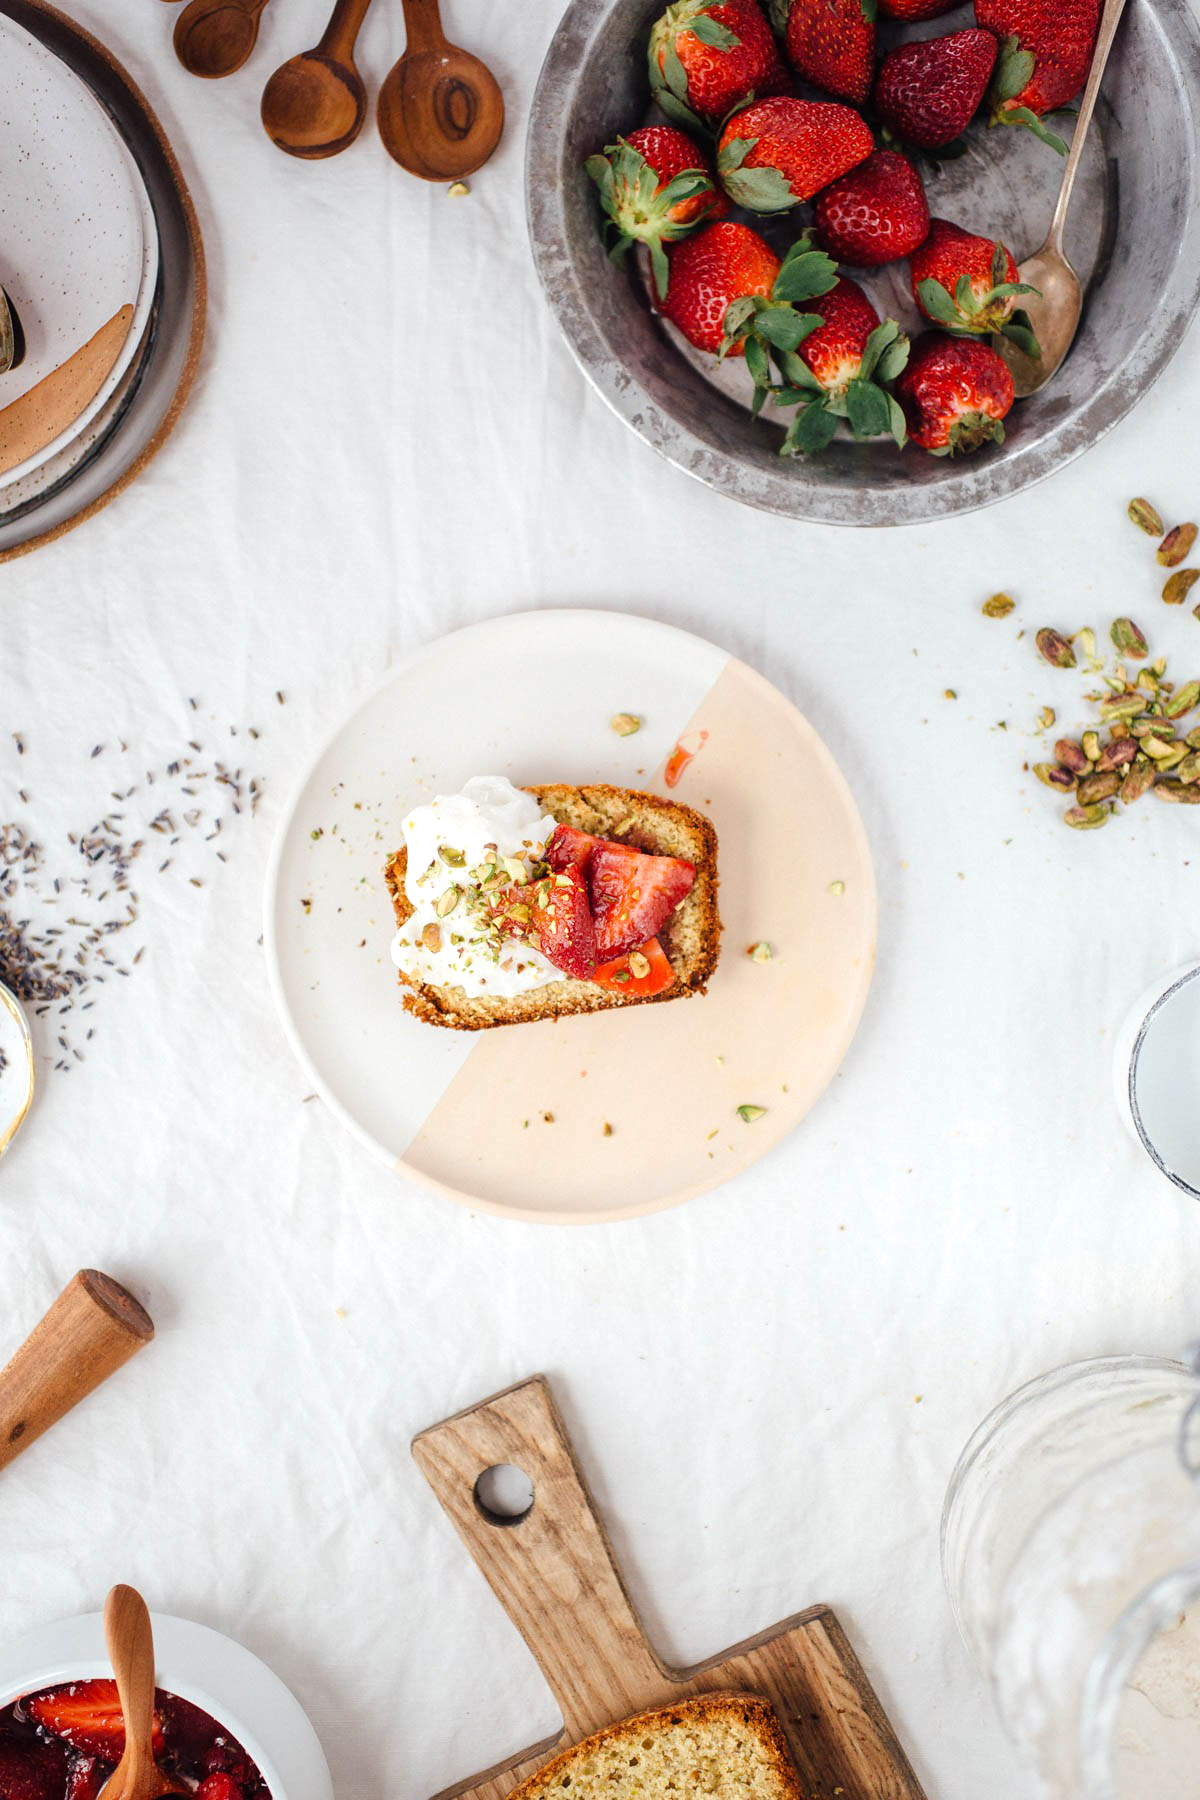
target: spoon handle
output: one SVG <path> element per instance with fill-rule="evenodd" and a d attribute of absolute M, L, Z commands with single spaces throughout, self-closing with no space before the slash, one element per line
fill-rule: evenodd
<path fill-rule="evenodd" d="M 357 36 L 370 4 L 372 0 L 337 0 L 330 20 L 317 46 L 318 51 L 338 61 L 349 63 L 353 61 L 353 54 Z"/>
<path fill-rule="evenodd" d="M 117 1585 L 109 1592 L 104 1609 L 104 1629 L 109 1656 L 113 1666 L 124 1719 L 126 1742 L 125 1759 L 138 1767 L 153 1766 L 152 1738 L 155 1691 L 153 1639 L 150 1617 L 144 1601 L 137 1591 L 125 1585 Z"/>
<path fill-rule="evenodd" d="M 1079 109 L 1048 239 L 1062 254 L 1062 237 L 1072 189 L 1108 58 L 1126 0 L 1106 0 L 1100 23 L 1092 64 Z"/>
<path fill-rule="evenodd" d="M 406 51 L 411 52 L 441 49 L 447 44 L 440 18 L 439 0 L 402 0 L 406 32 Z"/>

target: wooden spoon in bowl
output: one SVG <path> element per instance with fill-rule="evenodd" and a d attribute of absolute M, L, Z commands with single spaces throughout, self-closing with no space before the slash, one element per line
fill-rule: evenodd
<path fill-rule="evenodd" d="M 251 53 L 257 40 L 261 13 L 268 0 L 190 0 L 177 19 L 173 34 L 173 43 L 178 60 L 188 72 L 205 79 L 221 78 L 241 68 Z"/>
<path fill-rule="evenodd" d="M 306 159 L 318 159 L 334 155 L 348 147 L 359 134 L 366 116 L 366 90 L 352 58 L 356 39 L 371 0 L 337 0 L 329 24 L 317 45 L 284 63 L 269 80 L 262 96 L 261 115 L 264 127 L 275 145 L 289 154 Z"/>
<path fill-rule="evenodd" d="M 1018 279 L 1039 291 L 1021 299 L 1040 347 L 1040 356 L 1031 357 L 1002 335 L 992 341 L 1009 366 L 1017 398 L 1027 397 L 1047 382 L 1064 360 L 1076 333 L 1082 310 L 1082 286 L 1063 249 L 1063 231 L 1075 178 L 1105 68 L 1126 0 L 1106 0 L 1088 80 L 1082 97 L 1056 205 L 1046 242 L 1019 266 Z"/>
<path fill-rule="evenodd" d="M 380 133 L 388 153 L 411 173 L 430 181 L 454 181 L 475 171 L 492 155 L 504 126 L 504 102 L 494 75 L 478 57 L 446 40 L 439 16 L 438 0 L 402 0 L 407 36 L 406 50 L 385 79 L 378 98 L 377 116 Z"/>
<path fill-rule="evenodd" d="M 160 1796 L 188 1793 L 187 1787 L 158 1769 L 153 1755 L 153 1719 L 155 1699 L 155 1677 L 152 1627 L 146 1604 L 138 1592 L 120 1584 L 110 1591 L 104 1607 L 104 1627 L 109 1656 L 114 1670 L 125 1725 L 125 1751 L 102 1791 L 103 1800 L 159 1800 Z"/>

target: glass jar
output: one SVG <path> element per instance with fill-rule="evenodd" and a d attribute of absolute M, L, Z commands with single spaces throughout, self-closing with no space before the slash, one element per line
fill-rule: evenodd
<path fill-rule="evenodd" d="M 1182 1364 L 1153 1358 L 1114 1357 L 1070 1365 L 1032 1381 L 996 1408 L 971 1438 L 952 1475 L 941 1526 L 943 1573 L 959 1628 L 978 1667 L 989 1678 L 1002 1723 L 1026 1757 L 1047 1800 L 1200 1800 L 1200 1380 Z"/>

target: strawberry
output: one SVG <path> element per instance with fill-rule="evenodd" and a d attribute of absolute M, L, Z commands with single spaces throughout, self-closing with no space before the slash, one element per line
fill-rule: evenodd
<path fill-rule="evenodd" d="M 1014 309 L 1017 295 L 1040 292 L 1019 280 L 1019 270 L 1012 255 L 1002 243 L 966 231 L 944 219 L 933 218 L 926 242 L 913 253 L 910 266 L 913 295 L 921 312 L 933 322 L 951 331 L 987 335 L 998 332 L 1011 338 L 1028 356 L 1040 357 L 1040 349 L 1025 311 Z"/>
<path fill-rule="evenodd" d="M 108 1776 L 111 1772 L 109 1766 L 97 1758 L 86 1756 L 73 1756 L 70 1761 L 68 1769 L 65 1800 L 98 1800 Z"/>
<path fill-rule="evenodd" d="M 910 22 L 921 21 L 939 16 L 949 11 L 958 4 L 960 0 L 878 0 L 878 11 L 888 18 Z"/>
<path fill-rule="evenodd" d="M 767 19 L 755 0 L 674 0 L 651 29 L 649 44 L 649 72 L 652 91 L 661 108 L 675 121 L 691 127 L 699 119 L 715 123 L 752 93 L 760 97 L 785 91 L 790 83 Z"/>
<path fill-rule="evenodd" d="M 696 229 L 706 218 L 723 216 L 729 205 L 717 189 L 705 156 L 685 133 L 674 126 L 653 126 L 640 129 L 606 147 L 605 152 L 588 158 L 584 166 L 599 188 L 601 206 L 607 216 L 605 230 L 611 259 L 620 267 L 632 242 L 642 241 L 649 252 L 660 299 L 666 295 L 670 269 L 663 246 Z"/>
<path fill-rule="evenodd" d="M 875 109 L 894 135 L 924 149 L 943 148 L 961 135 L 981 105 L 999 50 L 996 40 L 988 30 L 968 29 L 926 41 L 905 43 L 890 51 L 880 66 L 875 87 Z"/>
<path fill-rule="evenodd" d="M 877 267 L 910 254 L 923 242 L 929 227 L 928 205 L 920 178 L 912 164 L 896 151 L 878 151 L 819 195 L 815 205 L 816 230 L 823 247 L 837 260 L 864 267 Z"/>
<path fill-rule="evenodd" d="M 770 0 L 769 8 L 773 23 L 785 42 L 788 58 L 797 72 L 818 87 L 846 99 L 862 104 L 870 92 L 874 62 L 875 24 L 875 0 Z"/>
<path fill-rule="evenodd" d="M 918 339 L 895 389 L 905 412 L 911 441 L 937 455 L 972 452 L 988 441 L 1002 442 L 1005 434 L 1002 422 L 1012 407 L 1014 396 L 1013 380 L 1007 365 L 994 349 L 975 338 L 953 337 L 930 331 Z"/>
<path fill-rule="evenodd" d="M 671 283 L 660 310 L 696 348 L 717 352 L 722 348 L 724 319 L 729 306 L 738 299 L 769 296 L 780 271 L 780 261 L 757 233 L 741 223 L 722 222 L 708 226 L 673 247 L 671 254 Z M 740 345 L 727 352 L 741 355 Z"/>
<path fill-rule="evenodd" d="M 891 433 L 901 446 L 906 438 L 902 409 L 881 384 L 895 378 L 908 358 L 908 340 L 894 320 L 881 323 L 874 306 L 858 284 L 843 276 L 831 290 L 811 303 L 822 322 L 802 342 L 785 371 L 792 378 L 773 392 L 776 405 L 798 405 L 785 438 L 781 454 L 812 454 L 826 447 L 834 436 L 838 418 L 846 418 L 856 439 Z"/>
<path fill-rule="evenodd" d="M 223 1772 L 217 1772 L 207 1776 L 196 1788 L 194 1800 L 243 1800 L 243 1791 L 230 1774 Z"/>
<path fill-rule="evenodd" d="M 1002 42 L 992 88 L 992 124 L 1024 125 L 1064 155 L 1067 147 L 1062 138 L 1041 123 L 1042 115 L 1067 105 L 1083 88 L 1094 52 L 1102 0 L 975 0 L 977 24 L 994 32 Z"/>
<path fill-rule="evenodd" d="M 604 964 L 635 950 L 656 936 L 672 912 L 690 890 L 695 878 L 695 866 L 684 859 L 647 853 L 630 846 L 602 841 L 593 854 L 590 878 L 591 897 L 596 931 L 596 959 Z"/>
<path fill-rule="evenodd" d="M 579 866 L 573 865 L 528 884 L 503 888 L 490 901 L 496 924 L 505 935 L 533 943 L 553 965 L 567 975 L 580 979 L 589 979 L 597 959 L 596 933 L 591 910 L 587 880 Z"/>
<path fill-rule="evenodd" d="M 661 992 L 674 985 L 677 977 L 656 936 L 625 955 L 597 965 L 592 980 L 613 992 L 640 997 Z"/>
<path fill-rule="evenodd" d="M 546 845 L 544 859 L 553 871 L 562 871 L 573 865 L 579 865 L 585 874 L 595 848 L 604 840 L 560 823 Z"/>
<path fill-rule="evenodd" d="M 43 1740 L 21 1741 L 14 1737 L 0 1738 L 0 1800 L 62 1800 L 67 1774 L 66 1750 L 60 1743 Z"/>
<path fill-rule="evenodd" d="M 853 109 L 840 103 L 804 101 L 787 95 L 749 103 L 726 122 L 718 144 L 717 171 L 724 188 L 735 204 L 757 212 L 771 213 L 785 210 L 804 200 L 872 155 L 873 139 L 869 128 Z"/>
<path fill-rule="evenodd" d="M 24 1700 L 24 1711 L 39 1725 L 77 1750 L 113 1763 L 118 1762 L 125 1748 L 124 1719 L 114 1680 L 101 1678 L 76 1682 L 47 1690 Z M 153 1746 L 156 1754 L 162 1751 L 163 1740 L 162 1716 L 155 1712 Z"/>

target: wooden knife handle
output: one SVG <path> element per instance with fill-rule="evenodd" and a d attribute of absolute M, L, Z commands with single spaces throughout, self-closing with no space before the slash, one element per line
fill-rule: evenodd
<path fill-rule="evenodd" d="M 567 1736 L 572 1740 L 672 1696 L 672 1678 L 648 1644 L 579 1469 L 546 1379 L 539 1376 L 525 1381 L 421 1433 L 413 1442 L 413 1455 L 482 1572 L 535 1657 L 561 1709 Z M 484 1470 L 507 1463 L 522 1469 L 533 1485 L 533 1506 L 520 1519 L 499 1521 L 482 1510 L 474 1490 Z"/>
<path fill-rule="evenodd" d="M 78 1272 L 0 1374 L 0 1470 L 6 1465 L 125 1363 L 154 1335 L 153 1322 L 137 1300 L 112 1278 L 93 1269 Z"/>

